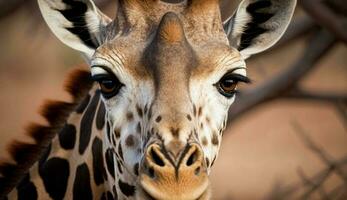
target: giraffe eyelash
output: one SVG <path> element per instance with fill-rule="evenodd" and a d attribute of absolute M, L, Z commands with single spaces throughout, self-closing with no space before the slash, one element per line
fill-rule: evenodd
<path fill-rule="evenodd" d="M 233 78 L 238 82 L 242 82 L 248 84 L 252 83 L 252 80 L 248 77 L 242 75 L 240 74 L 233 73 L 229 74 L 225 76 L 222 77 L 224 78 L 228 76 L 231 76 Z"/>
<path fill-rule="evenodd" d="M 214 85 L 218 91 L 219 93 L 227 98 L 231 98 L 238 92 L 237 87 L 237 86 L 239 82 L 250 83 L 251 81 L 249 78 L 240 74 L 232 73 L 232 71 L 228 73 L 227 73 L 216 83 Z M 235 71 L 236 69 L 232 70 Z"/>

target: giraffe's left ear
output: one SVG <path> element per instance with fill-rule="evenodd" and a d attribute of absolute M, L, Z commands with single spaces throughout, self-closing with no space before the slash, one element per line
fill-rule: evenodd
<path fill-rule="evenodd" d="M 66 45 L 85 54 L 89 58 L 92 56 L 95 50 L 101 43 L 101 39 L 100 30 L 112 21 L 98 10 L 92 0 L 37 0 L 44 19 L 54 34 Z"/>
<path fill-rule="evenodd" d="M 238 49 L 243 57 L 247 58 L 252 55 L 264 51 L 272 46 L 281 38 L 288 26 L 293 15 L 296 4 L 296 0 L 243 0 L 240 4 L 237 10 L 230 18 L 223 22 L 224 28 L 230 42 L 230 45 Z"/>

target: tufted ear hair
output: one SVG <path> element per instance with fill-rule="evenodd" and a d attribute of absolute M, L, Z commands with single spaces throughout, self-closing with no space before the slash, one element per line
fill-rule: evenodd
<path fill-rule="evenodd" d="M 63 43 L 72 48 L 81 52 L 89 58 L 94 54 L 95 50 L 101 43 L 102 38 L 100 32 L 111 20 L 98 10 L 92 0 L 38 0 L 39 7 L 44 19 L 52 31 Z"/>
<path fill-rule="evenodd" d="M 228 19 L 223 22 L 224 28 L 230 42 L 230 45 L 238 49 L 245 59 L 252 55 L 264 51 L 274 45 L 279 40 L 286 30 L 293 15 L 296 4 L 296 0 L 244 0 L 240 3 L 236 12 Z"/>

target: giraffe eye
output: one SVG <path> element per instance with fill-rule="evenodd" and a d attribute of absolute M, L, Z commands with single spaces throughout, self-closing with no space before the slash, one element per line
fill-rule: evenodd
<path fill-rule="evenodd" d="M 233 93 L 236 89 L 237 84 L 238 82 L 234 80 L 230 79 L 223 79 L 225 80 L 220 80 L 222 81 L 218 84 L 220 84 L 220 88 L 221 88 L 223 92 L 228 93 Z"/>
<path fill-rule="evenodd" d="M 99 75 L 93 76 L 93 80 L 98 82 L 100 86 L 100 89 L 102 93 L 105 98 L 110 98 L 118 94 L 119 91 L 123 85 L 117 78 L 117 77 L 111 75 L 105 74 L 101 74 L 103 75 Z"/>
<path fill-rule="evenodd" d="M 242 75 L 233 73 L 228 73 L 222 77 L 219 82 L 215 84 L 215 85 L 220 93 L 226 97 L 229 98 L 233 97 L 236 92 L 237 92 L 236 88 L 239 82 L 243 82 L 248 83 L 250 82 L 250 79 Z"/>

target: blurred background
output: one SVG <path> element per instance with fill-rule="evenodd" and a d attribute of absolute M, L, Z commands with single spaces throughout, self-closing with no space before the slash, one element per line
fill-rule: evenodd
<path fill-rule="evenodd" d="M 253 84 L 243 87 L 237 102 L 231 107 L 229 126 L 225 133 L 220 153 L 211 175 L 214 199 L 347 199 L 347 53 L 347 2 L 343 0 L 299 0 L 299 4 L 293 21 L 281 42 L 266 53 L 252 57 L 247 61 L 249 77 L 253 80 Z M 12 139 L 27 140 L 24 130 L 29 121 L 44 121 L 37 112 L 44 99 L 69 99 L 62 87 L 66 74 L 71 68 L 83 64 L 83 60 L 78 53 L 66 47 L 52 35 L 44 23 L 37 8 L 36 1 L 20 0 L 0 1 L 0 113 L 0 160 L 8 155 L 3 151 Z M 114 17 L 114 1 L 100 0 L 96 2 L 106 14 Z M 239 0 L 223 0 L 221 9 L 232 14 Z"/>

